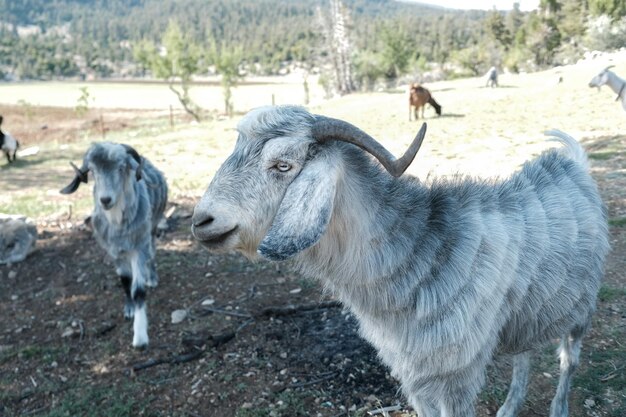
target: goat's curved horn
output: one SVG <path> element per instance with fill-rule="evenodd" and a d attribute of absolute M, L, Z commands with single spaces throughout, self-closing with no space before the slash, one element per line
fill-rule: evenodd
<path fill-rule="evenodd" d="M 421 145 L 424 139 L 427 126 L 424 123 L 411 144 L 403 156 L 397 159 L 391 153 L 372 137 L 357 127 L 349 123 L 344 121 L 323 116 L 316 116 L 316 120 L 312 127 L 312 137 L 319 142 L 325 142 L 331 140 L 337 140 L 351 143 L 360 147 L 375 157 L 393 177 L 399 177 L 406 170 L 413 160 Z"/>
<path fill-rule="evenodd" d="M 75 172 L 75 176 L 73 180 L 67 186 L 60 190 L 60 193 L 65 194 L 70 194 L 76 191 L 79 187 L 81 182 L 84 183 L 88 183 L 88 175 L 89 169 L 83 165 L 83 170 L 79 169 L 74 163 L 70 161 L 70 165 L 71 165 Z"/>
<path fill-rule="evenodd" d="M 89 170 L 87 169 L 83 171 L 77 167 L 74 163 L 70 161 L 70 164 L 74 170 L 76 174 L 76 177 L 81 181 L 79 182 L 88 183 L 88 172 Z"/>
<path fill-rule="evenodd" d="M 603 71 L 603 72 L 608 70 L 616 66 L 614 65 L 610 65 L 606 67 Z"/>
<path fill-rule="evenodd" d="M 138 166 L 136 170 L 136 180 L 138 181 L 142 178 L 143 160 L 143 159 L 136 150 L 132 147 L 128 145 L 124 144 L 121 145 L 126 149 L 126 151 L 138 164 Z"/>

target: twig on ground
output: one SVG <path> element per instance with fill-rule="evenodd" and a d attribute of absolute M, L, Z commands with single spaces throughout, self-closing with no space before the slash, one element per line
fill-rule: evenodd
<path fill-rule="evenodd" d="M 401 405 L 394 405 L 396 406 L 391 406 L 383 407 L 368 411 L 367 414 L 371 416 L 377 415 L 380 414 L 389 415 L 387 414 L 391 411 L 397 411 L 401 409 Z"/>
<path fill-rule="evenodd" d="M 24 416 L 35 414 L 39 413 L 49 408 L 50 406 L 51 405 L 47 405 L 45 406 L 31 410 L 22 412 L 21 415 Z"/>
<path fill-rule="evenodd" d="M 255 322 L 256 321 L 252 318 L 246 321 L 236 328 L 238 329 L 235 330 L 235 334 L 239 333 L 242 330 L 249 325 Z"/>
<path fill-rule="evenodd" d="M 221 345 L 226 343 L 235 338 L 237 330 L 233 331 L 228 331 L 224 333 L 216 335 L 212 335 L 208 332 L 189 336 L 182 339 L 182 344 L 188 347 L 199 349 L 206 345 L 207 346 L 215 348 Z"/>
<path fill-rule="evenodd" d="M 83 341 L 85 333 L 84 325 L 83 320 L 78 320 L 78 324 L 80 329 L 80 335 L 79 340 L 82 341 Z"/>
<path fill-rule="evenodd" d="M 177 364 L 189 362 L 196 359 L 200 358 L 206 351 L 198 349 L 196 351 L 174 356 L 158 358 L 152 358 L 144 362 L 136 364 L 131 367 L 134 372 L 152 367 L 163 364 Z"/>
<path fill-rule="evenodd" d="M 98 336 L 102 336 L 114 329 L 116 326 L 116 324 L 114 323 L 104 323 L 100 328 L 95 331 L 95 335 Z"/>
<path fill-rule="evenodd" d="M 317 384 L 324 381 L 334 378 L 337 374 L 337 372 L 333 372 L 333 373 L 320 378 L 314 380 L 301 382 L 299 383 L 295 383 L 279 387 L 274 391 L 279 392 L 281 392 L 288 388 L 291 388 L 289 389 L 304 387 Z"/>
<path fill-rule="evenodd" d="M 224 310 L 216 308 L 209 307 L 205 307 L 201 313 L 201 315 L 207 315 L 212 313 L 232 316 L 237 317 L 248 318 L 252 318 L 253 316 L 251 314 L 247 313 L 239 313 L 234 311 Z"/>
<path fill-rule="evenodd" d="M 318 303 L 295 305 L 291 305 L 276 307 L 267 307 L 263 309 L 258 313 L 253 316 L 257 317 L 280 316 L 292 315 L 301 312 L 319 310 L 342 307 L 342 304 L 338 301 L 332 300 Z"/>

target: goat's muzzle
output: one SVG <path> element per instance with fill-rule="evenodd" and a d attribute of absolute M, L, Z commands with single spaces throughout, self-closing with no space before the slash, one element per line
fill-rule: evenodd
<path fill-rule="evenodd" d="M 102 207 L 106 210 L 107 210 L 111 209 L 113 205 L 112 202 L 112 198 L 107 196 L 108 197 L 102 197 L 99 199 Z"/>
<path fill-rule="evenodd" d="M 230 222 L 223 216 L 215 216 L 204 210 L 195 208 L 192 218 L 192 225 L 191 229 L 193 237 L 210 250 L 219 250 L 228 244 L 229 239 L 237 234 L 238 230 L 238 225 Z"/>

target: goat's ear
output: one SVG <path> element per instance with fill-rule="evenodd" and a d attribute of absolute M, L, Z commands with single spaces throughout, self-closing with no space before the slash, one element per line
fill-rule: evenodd
<path fill-rule="evenodd" d="M 121 145 L 126 149 L 127 154 L 129 154 L 132 158 L 134 160 L 137 162 L 136 175 L 136 179 L 137 181 L 141 180 L 142 176 L 143 163 L 143 159 L 138 153 L 135 149 L 128 145 L 124 144 Z"/>
<path fill-rule="evenodd" d="M 287 259 L 317 243 L 326 230 L 330 220 L 333 209 L 337 179 L 337 169 L 330 169 L 326 158 L 322 158 L 308 162 L 298 176 L 289 186 L 267 235 L 265 236 L 257 250 L 260 255 L 270 260 L 278 261 Z"/>
<path fill-rule="evenodd" d="M 70 163 L 73 168 L 75 172 L 75 176 L 73 180 L 64 188 L 60 190 L 60 194 L 70 194 L 76 191 L 80 185 L 80 183 L 88 183 L 88 170 L 84 163 L 82 169 L 80 169 L 75 165 L 71 162 Z"/>
<path fill-rule="evenodd" d="M 78 188 L 81 182 L 80 178 L 77 175 L 72 181 L 72 182 L 62 189 L 60 191 L 61 194 L 70 194 L 75 192 Z"/>

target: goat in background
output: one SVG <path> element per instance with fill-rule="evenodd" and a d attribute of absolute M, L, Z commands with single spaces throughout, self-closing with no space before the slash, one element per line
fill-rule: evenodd
<path fill-rule="evenodd" d="M 513 417 L 520 411 L 526 392 L 532 350 L 555 338 L 560 338 L 561 374 L 549 416 L 567 417 L 567 394 L 580 351 L 582 337 L 589 327 L 609 247 L 606 210 L 588 170 L 585 152 L 574 139 L 559 131 L 551 132 L 564 147 L 546 151 L 506 180 L 492 181 L 458 177 L 452 180 L 436 179 L 428 185 L 410 176 L 400 177 L 416 155 L 425 134 L 425 124 L 403 157 L 397 160 L 373 138 L 347 122 L 312 114 L 296 106 L 263 107 L 249 112 L 238 125 L 239 136 L 233 152 L 221 166 L 194 210 L 191 233 L 207 248 L 214 251 L 237 250 L 252 258 L 259 256 L 276 261 L 292 259 L 303 274 L 317 279 L 353 311 L 359 322 L 361 335 L 374 345 L 420 417 L 474 417 L 474 403 L 484 383 L 486 366 L 496 354 L 515 355 L 511 389 L 497 417 Z"/>
<path fill-rule="evenodd" d="M 485 76 L 487 80 L 486 83 L 486 87 L 498 87 L 498 72 L 496 67 L 492 66 L 488 71 Z"/>
<path fill-rule="evenodd" d="M 127 145 L 105 142 L 93 144 L 84 155 L 82 167 L 78 168 L 73 164 L 76 175 L 72 182 L 59 192 L 66 194 L 74 193 L 81 183 L 87 183 L 89 170 L 93 175 L 95 182 L 93 190 L 94 209 L 91 219 L 95 238 L 103 249 L 112 257 L 126 295 L 124 315 L 127 319 L 134 318 L 134 334 L 132 343 L 134 347 L 145 347 L 149 342 L 147 330 L 148 323 L 145 302 L 146 291 L 145 286 L 153 287 L 157 285 L 158 279 L 155 263 L 155 239 L 157 226 L 163 215 L 167 200 L 167 184 L 162 174 L 146 159 L 140 156 L 135 149 Z"/>
<path fill-rule="evenodd" d="M 625 111 L 626 109 L 626 81 L 618 76 L 609 69 L 615 66 L 613 65 L 607 67 L 594 77 L 592 79 L 589 83 L 589 87 L 597 87 L 599 91 L 601 86 L 606 84 L 612 89 L 617 96 L 615 101 L 620 101 Z"/>
<path fill-rule="evenodd" d="M 7 132 L 2 132 L 1 126 L 3 121 L 3 117 L 4 116 L 0 115 L 0 149 L 4 152 L 9 163 L 16 161 L 16 154 L 19 147 L 19 142 L 11 135 Z"/>
<path fill-rule="evenodd" d="M 440 116 L 442 112 L 441 106 L 435 101 L 430 92 L 430 91 L 418 84 L 419 83 L 414 83 L 410 85 L 409 98 L 409 121 L 411 121 L 412 106 L 414 109 L 415 120 L 419 120 L 418 112 L 421 107 L 422 111 L 422 118 L 424 118 L 424 110 L 426 104 L 430 104 L 435 109 L 436 113 Z"/>

